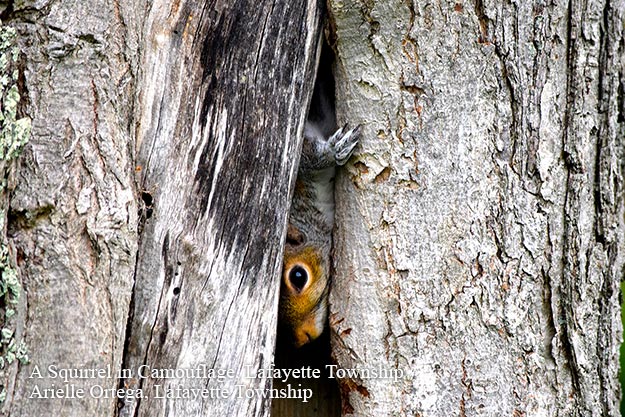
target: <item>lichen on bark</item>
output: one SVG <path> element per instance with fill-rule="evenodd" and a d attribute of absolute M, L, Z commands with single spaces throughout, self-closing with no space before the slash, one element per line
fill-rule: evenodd
<path fill-rule="evenodd" d="M 28 361 L 27 349 L 15 325 L 17 308 L 22 290 L 15 260 L 6 235 L 7 218 L 10 192 L 13 187 L 13 178 L 16 165 L 15 163 L 30 136 L 31 122 L 28 117 L 20 117 L 19 110 L 20 99 L 19 84 L 19 62 L 20 52 L 17 42 L 17 34 L 14 28 L 0 24 L 0 232 L 0 395 L 0 403 L 5 400 L 7 390 L 6 386 L 8 366 L 18 360 L 23 363 Z"/>

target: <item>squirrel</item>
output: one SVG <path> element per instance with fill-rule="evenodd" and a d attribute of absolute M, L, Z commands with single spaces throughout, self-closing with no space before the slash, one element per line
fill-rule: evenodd
<path fill-rule="evenodd" d="M 336 130 L 333 109 L 318 83 L 316 87 L 307 121 L 305 126 L 301 157 L 289 217 L 280 292 L 279 311 L 279 322 L 282 329 L 295 347 L 300 347 L 317 338 L 323 333 L 327 319 L 330 276 L 330 259 L 332 244 L 332 233 L 334 222 L 334 179 L 336 166 L 344 165 L 352 154 L 358 142 L 361 128 L 360 124 L 350 130 L 346 125 Z"/>

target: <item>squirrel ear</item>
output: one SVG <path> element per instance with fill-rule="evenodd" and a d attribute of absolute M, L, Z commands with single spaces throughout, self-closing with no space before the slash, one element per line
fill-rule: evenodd
<path fill-rule="evenodd" d="M 301 245 L 304 241 L 304 234 L 302 233 L 295 227 L 291 224 L 289 224 L 287 230 L 287 235 L 286 240 L 287 244 L 289 244 L 295 246 Z"/>

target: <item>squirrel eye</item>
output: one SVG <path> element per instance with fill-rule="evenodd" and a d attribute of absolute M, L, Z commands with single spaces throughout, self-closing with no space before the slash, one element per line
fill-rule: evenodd
<path fill-rule="evenodd" d="M 289 275 L 289 280 L 293 287 L 298 291 L 302 291 L 306 284 L 308 280 L 308 273 L 305 268 L 299 266 L 295 266 L 290 270 Z"/>

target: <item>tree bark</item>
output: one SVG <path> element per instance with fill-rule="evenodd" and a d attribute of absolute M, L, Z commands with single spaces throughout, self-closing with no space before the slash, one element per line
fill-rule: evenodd
<path fill-rule="evenodd" d="M 330 299 L 334 354 L 340 367 L 404 371 L 404 379 L 342 379 L 343 415 L 490 416 L 618 416 L 618 349 L 621 339 L 619 284 L 624 272 L 625 236 L 623 189 L 625 130 L 623 24 L 625 3 L 600 1 L 555 4 L 501 3 L 486 1 L 436 3 L 329 1 L 337 54 L 337 112 L 339 121 L 365 124 L 361 149 L 338 180 L 335 249 L 336 274 Z"/>
<path fill-rule="evenodd" d="M 12 2 L 1 11 L 3 19 L 18 30 L 23 62 L 22 107 L 32 120 L 32 136 L 23 154 L 16 187 L 10 201 L 9 238 L 26 295 L 19 320 L 31 362 L 19 368 L 13 363 L 3 412 L 7 415 L 130 416 L 268 415 L 271 403 L 261 395 L 179 401 L 155 398 L 155 387 L 216 388 L 229 390 L 271 387 L 270 379 L 139 378 L 138 368 L 191 369 L 205 363 L 208 368 L 231 369 L 238 376 L 246 365 L 252 371 L 273 361 L 278 283 L 288 207 L 318 55 L 320 7 L 316 2 L 207 2 L 53 2 L 43 1 Z M 84 398 L 32 400 L 33 389 L 63 388 L 66 382 L 88 391 Z M 112 371 L 98 377 L 65 381 L 51 376 L 48 367 Z M 90 390 L 96 385 L 109 392 L 119 388 L 144 390 L 147 398 L 119 400 L 117 392 L 96 399 Z M 116 373 L 126 368 L 130 376 Z"/>
<path fill-rule="evenodd" d="M 139 378 L 138 369 L 193 369 L 202 364 L 241 375 L 243 367 L 269 367 L 273 359 L 278 283 L 288 204 L 318 53 L 320 8 L 317 2 L 131 2 L 27 0 L 0 4 L 2 22 L 17 29 L 17 39 L 0 30 L 0 56 L 11 56 L 3 68 L 0 170 L 7 181 L 0 190 L 0 249 L 2 328 L 0 340 L 3 414 L 19 416 L 269 415 L 270 401 L 259 395 L 179 401 L 155 398 L 156 386 L 236 390 L 271 387 L 270 379 Z M 340 380 L 344 415 L 618 416 L 619 283 L 624 274 L 625 69 L 624 4 L 605 0 L 564 4 L 376 2 L 330 1 L 331 30 L 337 57 L 337 107 L 339 122 L 364 123 L 365 131 L 359 153 L 338 177 L 334 283 L 330 301 L 334 355 L 340 367 L 384 371 L 386 378 L 351 377 Z M 148 397 L 139 400 L 108 395 L 101 398 L 32 399 L 33 390 L 67 385 L 47 372 L 49 368 L 111 369 L 112 374 L 68 381 L 78 388 L 143 389 Z M 115 372 L 130 369 L 126 379 Z M 11 52 L 16 41 L 22 55 Z M 17 171 L 14 162 L 24 148 Z"/>
<path fill-rule="evenodd" d="M 147 19 L 148 47 L 143 64 L 139 139 L 141 143 L 138 159 L 142 169 L 141 188 L 146 205 L 144 209 L 145 223 L 138 254 L 135 291 L 124 368 L 190 369 L 206 363 L 209 368 L 235 371 L 236 378 L 195 379 L 191 378 L 127 380 L 127 385 L 151 392 L 183 385 L 188 388 L 222 389 L 235 394 L 225 400 L 217 397 L 201 401 L 166 401 L 152 396 L 139 402 L 130 400 L 121 411 L 122 416 L 149 416 L 167 413 L 183 416 L 268 416 L 271 402 L 261 395 L 239 397 L 240 390 L 271 388 L 271 378 L 239 378 L 248 369 L 269 368 L 273 362 L 279 282 L 288 203 L 295 178 L 298 155 L 318 57 L 320 10 L 316 1 L 300 2 L 249 1 L 237 2 L 222 1 L 211 5 L 188 1 L 171 7 L 169 0 L 151 9 Z"/>
<path fill-rule="evenodd" d="M 21 50 L 23 111 L 32 118 L 32 136 L 22 155 L 15 190 L 11 196 L 8 229 L 24 291 L 24 310 L 18 317 L 31 362 L 12 375 L 3 411 L 6 415 L 25 416 L 57 415 L 72 416 L 112 416 L 118 399 L 89 397 L 63 400 L 30 399 L 35 389 L 62 388 L 63 381 L 46 377 L 47 366 L 62 368 L 121 368 L 124 345 L 124 334 L 132 288 L 137 246 L 137 207 L 135 193 L 133 151 L 135 145 L 133 119 L 135 85 L 132 63 L 137 37 L 136 27 L 124 25 L 124 18 L 133 13 L 132 5 L 118 5 L 107 1 L 11 2 L 3 17 L 7 25 L 17 28 Z M 97 377 L 89 380 L 69 380 L 80 389 L 96 385 L 109 389 L 116 388 L 118 381 L 111 378 Z M 30 377 L 38 366 L 43 378 Z"/>

